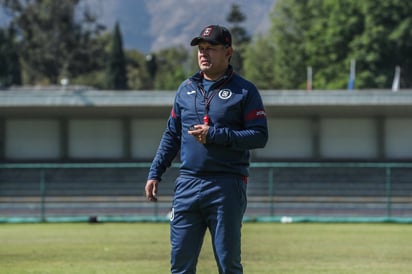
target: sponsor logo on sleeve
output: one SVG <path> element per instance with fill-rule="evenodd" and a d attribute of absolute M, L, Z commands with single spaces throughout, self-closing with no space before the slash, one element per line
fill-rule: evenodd
<path fill-rule="evenodd" d="M 258 110 L 260 111 L 256 111 L 256 115 L 257 117 L 262 116 L 266 116 L 266 114 L 264 110 Z"/>

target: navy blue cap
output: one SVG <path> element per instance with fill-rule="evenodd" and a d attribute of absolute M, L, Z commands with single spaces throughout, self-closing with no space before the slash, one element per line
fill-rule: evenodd
<path fill-rule="evenodd" d="M 199 44 L 200 42 L 204 41 L 214 45 L 219 45 L 219 44 L 227 46 L 231 46 L 232 42 L 232 38 L 230 33 L 228 29 L 224 27 L 217 25 L 211 25 L 204 28 L 198 37 L 193 38 L 191 42 L 191 46 L 195 46 Z"/>

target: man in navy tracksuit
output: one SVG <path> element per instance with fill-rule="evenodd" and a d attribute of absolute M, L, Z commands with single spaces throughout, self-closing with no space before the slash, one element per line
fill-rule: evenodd
<path fill-rule="evenodd" d="M 246 197 L 246 187 L 249 163 L 249 150 L 264 147 L 268 138 L 267 121 L 260 94 L 254 85 L 234 72 L 230 64 L 230 59 L 233 52 L 231 34 L 226 28 L 216 25 L 212 25 L 203 29 L 200 35 L 191 41 L 191 46 L 198 46 L 198 62 L 200 71 L 185 81 L 179 86 L 168 122 L 150 169 L 145 189 L 147 198 L 151 201 L 156 201 L 158 186 L 163 174 L 180 150 L 181 165 L 179 175 L 176 180 L 171 219 L 171 273 L 195 273 L 197 261 L 206 230 L 210 231 L 215 256 L 220 273 L 243 273 L 241 262 L 241 225 L 247 202 Z"/>

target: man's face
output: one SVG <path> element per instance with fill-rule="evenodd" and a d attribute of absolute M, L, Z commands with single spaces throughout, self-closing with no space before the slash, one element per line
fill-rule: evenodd
<path fill-rule="evenodd" d="M 220 74 L 222 70 L 226 71 L 229 62 L 229 58 L 231 55 L 231 47 L 227 47 L 223 45 L 213 45 L 207 42 L 201 42 L 198 46 L 198 62 L 200 70 L 206 74 L 210 74 L 211 77 L 216 74 Z"/>

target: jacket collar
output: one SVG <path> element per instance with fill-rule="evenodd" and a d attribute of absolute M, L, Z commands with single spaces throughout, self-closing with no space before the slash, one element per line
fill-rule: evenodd
<path fill-rule="evenodd" d="M 234 71 L 232 66 L 230 65 L 229 65 L 224 75 L 213 84 L 211 88 L 213 89 L 214 87 L 219 86 L 228 81 L 233 75 Z M 198 85 L 201 85 L 202 82 L 204 77 L 202 71 L 199 71 L 191 77 L 190 76 L 190 80 L 194 82 Z"/>

